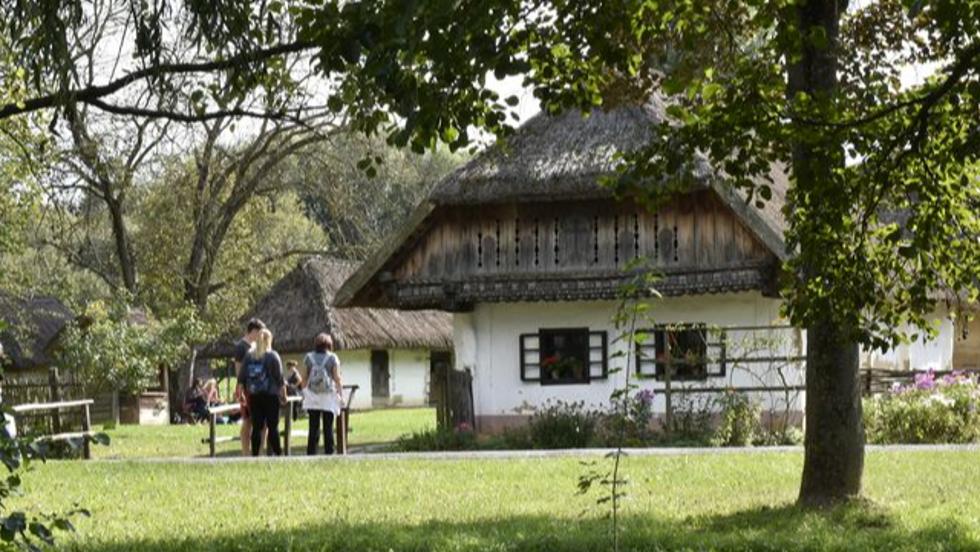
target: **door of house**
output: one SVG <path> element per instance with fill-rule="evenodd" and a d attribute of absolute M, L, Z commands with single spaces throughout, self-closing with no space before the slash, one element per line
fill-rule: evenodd
<path fill-rule="evenodd" d="M 432 351 L 430 358 L 430 368 L 429 387 L 427 399 L 428 404 L 436 407 L 439 427 L 449 427 L 448 394 L 448 382 L 449 372 L 452 368 L 452 354 L 447 351 Z"/>
<path fill-rule="evenodd" d="M 381 350 L 379 351 L 372 351 L 371 356 L 372 400 L 373 404 L 380 405 L 387 404 L 390 394 L 390 377 L 389 356 L 388 351 Z"/>

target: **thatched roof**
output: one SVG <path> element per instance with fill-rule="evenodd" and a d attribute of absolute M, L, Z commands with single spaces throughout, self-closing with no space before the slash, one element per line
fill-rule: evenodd
<path fill-rule="evenodd" d="M 3 346 L 4 356 L 1 362 L 3 366 L 22 371 L 51 364 L 50 350 L 61 331 L 75 316 L 66 306 L 54 297 L 37 296 L 28 298 L 16 297 L 0 292 L 0 318 L 8 327 L 0 333 L 0 342 Z"/>
<path fill-rule="evenodd" d="M 608 111 L 597 110 L 584 118 L 579 111 L 569 111 L 556 116 L 540 114 L 530 119 L 504 143 L 493 146 L 450 174 L 435 187 L 428 199 L 436 205 L 469 205 L 512 202 L 549 201 L 611 197 L 611 190 L 598 184 L 600 178 L 613 173 L 617 166 L 617 154 L 635 151 L 649 143 L 655 126 L 665 120 L 665 106 L 662 100 L 656 98 L 643 106 L 627 106 Z M 741 193 L 723 187 L 724 179 L 713 171 L 706 158 L 699 156 L 693 160 L 685 177 L 693 187 L 715 187 L 725 194 L 726 203 L 748 208 L 759 220 L 747 221 L 754 230 L 778 234 L 780 241 L 786 228 L 783 212 L 789 180 L 780 166 L 770 171 L 772 198 L 762 209 L 747 205 Z"/>
<path fill-rule="evenodd" d="M 274 349 L 284 353 L 297 353 L 311 350 L 315 336 L 322 331 L 330 333 L 339 349 L 381 349 L 404 348 L 450 349 L 452 345 L 452 315 L 435 311 L 403 311 L 391 309 L 356 308 L 337 308 L 333 306 L 335 294 L 346 279 L 354 272 L 356 265 L 349 262 L 314 256 L 301 263 L 274 286 L 243 319 L 260 318 L 274 334 Z M 217 357 L 230 355 L 237 334 L 206 347 L 200 357 Z"/>
<path fill-rule="evenodd" d="M 450 174 L 436 186 L 429 197 L 434 203 L 445 205 L 466 205 L 523 201 L 585 199 L 611 196 L 610 191 L 598 185 L 599 178 L 612 173 L 617 166 L 616 154 L 635 151 L 649 142 L 654 124 L 662 123 L 662 105 L 652 103 L 648 105 L 625 107 L 606 112 L 597 111 L 584 118 L 580 112 L 571 111 L 555 116 L 539 114 L 525 123 L 507 140 L 485 150 L 476 157 Z M 707 173 L 707 165 L 701 162 L 693 171 L 700 176 Z"/>
<path fill-rule="evenodd" d="M 427 200 L 420 204 L 400 231 L 368 259 L 338 293 L 337 305 L 356 303 L 355 296 L 401 251 L 405 251 L 426 229 L 438 211 L 462 205 L 478 205 L 519 202 L 561 201 L 612 197 L 612 191 L 598 184 L 600 177 L 611 174 L 616 168 L 617 154 L 634 151 L 649 143 L 656 126 L 665 119 L 665 106 L 662 100 L 653 100 L 646 105 L 621 107 L 608 111 L 597 110 L 584 118 L 580 112 L 570 111 L 555 116 L 540 114 L 530 119 L 505 141 L 490 147 L 437 184 Z M 770 174 L 771 181 L 762 182 L 770 187 L 773 196 L 762 209 L 746 202 L 744 195 L 725 184 L 724 177 L 712 169 L 706 158 L 699 156 L 692 160 L 688 174 L 683 175 L 693 190 L 710 188 L 746 225 L 750 231 L 780 259 L 788 258 L 784 236 L 787 226 L 783 214 L 789 180 L 782 167 L 774 166 Z"/>

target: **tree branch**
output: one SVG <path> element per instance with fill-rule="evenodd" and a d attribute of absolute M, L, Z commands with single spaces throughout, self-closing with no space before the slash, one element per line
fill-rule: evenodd
<path fill-rule="evenodd" d="M 102 85 L 94 85 L 61 93 L 53 93 L 19 102 L 5 104 L 0 107 L 0 120 L 17 115 L 54 107 L 73 101 L 88 103 L 100 107 L 94 100 L 111 95 L 139 81 L 156 78 L 168 75 L 222 71 L 288 54 L 297 53 L 315 48 L 317 44 L 307 41 L 299 41 L 232 56 L 226 59 L 195 63 L 168 63 L 150 66 L 136 71 Z M 195 121 L 201 119 L 189 119 Z"/>

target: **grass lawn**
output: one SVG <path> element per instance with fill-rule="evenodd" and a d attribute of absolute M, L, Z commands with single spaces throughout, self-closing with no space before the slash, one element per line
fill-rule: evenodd
<path fill-rule="evenodd" d="M 91 509 L 94 517 L 78 521 L 79 535 L 63 543 L 76 550 L 190 550 L 519 551 L 586 551 L 611 549 L 609 525 L 591 497 L 576 495 L 576 482 L 584 467 L 574 458 L 476 460 L 364 460 L 350 461 L 225 463 L 49 462 L 26 477 L 27 496 L 16 500 L 15 506 L 54 512 L 79 503 Z M 871 503 L 821 514 L 800 512 L 793 507 L 802 460 L 800 453 L 651 457 L 626 458 L 625 472 L 632 482 L 624 509 L 624 550 L 980 550 L 980 455 L 976 452 L 915 452 L 869 452 L 866 469 L 866 493 Z"/>
<path fill-rule="evenodd" d="M 122 425 L 105 432 L 112 438 L 109 447 L 97 446 L 92 448 L 94 458 L 131 458 L 208 456 L 208 445 L 200 440 L 208 436 L 208 424 L 190 425 L 151 426 Z M 412 408 L 377 410 L 351 413 L 350 443 L 355 445 L 391 441 L 403 434 L 435 427 L 435 408 Z M 301 418 L 293 425 L 293 431 L 303 431 L 305 436 L 292 438 L 291 447 L 296 454 L 305 454 L 306 440 L 305 433 L 308 427 L 306 418 Z M 218 444 L 218 454 L 222 456 L 239 455 L 241 443 L 234 441 Z M 217 425 L 218 436 L 237 436 L 241 427 L 237 425 Z"/>

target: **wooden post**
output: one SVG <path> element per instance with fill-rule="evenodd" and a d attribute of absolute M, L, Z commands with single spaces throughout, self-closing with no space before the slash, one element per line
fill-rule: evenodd
<path fill-rule="evenodd" d="M 347 444 L 346 431 L 348 423 L 349 409 L 345 406 L 341 411 L 336 423 L 336 454 L 347 455 Z"/>
<path fill-rule="evenodd" d="M 51 402 L 55 403 L 62 402 L 62 397 L 61 393 L 59 372 L 57 367 L 53 366 L 49 368 L 49 382 Z M 61 419 L 59 410 L 54 409 L 51 416 L 52 424 L 52 433 L 55 434 L 61 433 Z"/>
<path fill-rule="evenodd" d="M 669 436 L 672 426 L 672 399 L 671 384 L 673 368 L 673 364 L 672 353 L 670 343 L 670 329 L 665 330 L 665 339 L 664 339 L 666 355 L 665 384 L 664 390 L 665 400 L 665 433 Z"/>
<path fill-rule="evenodd" d="M 87 460 L 91 458 L 91 435 L 90 437 L 91 427 L 90 406 L 87 402 L 84 406 L 84 415 L 82 420 L 83 440 L 83 458 Z"/>
<path fill-rule="evenodd" d="M 216 413 L 209 413 L 209 454 L 211 458 L 216 456 Z"/>
<path fill-rule="evenodd" d="M 283 452 L 285 456 L 290 456 L 290 447 L 292 424 L 292 415 L 293 403 L 287 401 L 285 408 L 285 432 L 283 437 L 284 447 Z"/>

